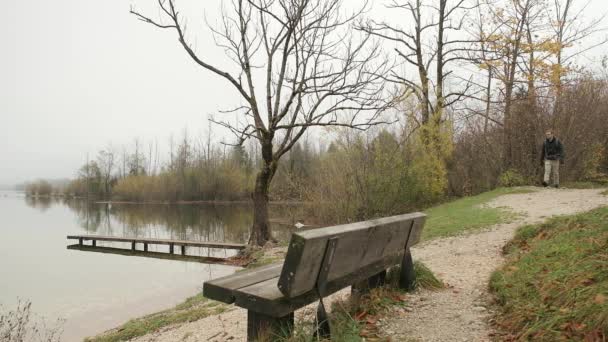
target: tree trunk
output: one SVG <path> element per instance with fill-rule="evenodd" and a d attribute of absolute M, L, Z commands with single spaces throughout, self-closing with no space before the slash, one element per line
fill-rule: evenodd
<path fill-rule="evenodd" d="M 255 187 L 252 196 L 254 208 L 253 223 L 251 234 L 249 240 L 249 245 L 256 246 L 263 246 L 268 241 L 272 239 L 269 222 L 268 205 L 269 199 L 268 195 L 270 182 L 270 174 L 266 166 L 263 168 L 256 177 Z"/>
<path fill-rule="evenodd" d="M 263 164 L 261 169 L 256 176 L 255 188 L 252 194 L 252 198 L 254 207 L 253 220 L 253 224 L 248 244 L 254 246 L 262 246 L 269 241 L 275 241 L 272 236 L 269 220 L 268 206 L 269 200 L 269 190 L 271 182 L 277 168 L 277 163 L 273 157 L 272 137 L 262 143 L 262 156 Z"/>

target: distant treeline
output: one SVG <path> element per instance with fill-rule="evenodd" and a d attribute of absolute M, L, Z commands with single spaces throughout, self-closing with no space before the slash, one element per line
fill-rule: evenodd
<path fill-rule="evenodd" d="M 440 132 L 433 133 L 436 147 L 430 152 L 420 141 L 421 129 L 402 123 L 364 132 L 338 130 L 331 132 L 335 138 L 325 147 L 314 146 L 305 140 L 296 145 L 282 161 L 272 184 L 271 200 L 293 200 L 307 202 L 314 216 L 324 221 L 343 222 L 407 211 L 441 201 L 447 197 L 473 194 L 500 186 L 537 184 L 542 170 L 540 163 L 540 149 L 545 128 L 554 127 L 557 135 L 565 144 L 567 156 L 561 177 L 566 180 L 605 181 L 608 164 L 608 121 L 605 116 L 608 111 L 608 81 L 584 76 L 563 90 L 561 105 L 557 109 L 538 98 L 533 106 L 523 93 L 514 104 L 511 135 L 506 136 L 501 126 L 487 126 L 478 121 L 460 123 L 448 122 Z M 134 144 L 130 152 L 120 154 L 108 149 L 99 152 L 97 156 L 79 169 L 75 180 L 62 187 L 54 187 L 43 181 L 28 184 L 27 193 L 43 195 L 51 193 L 73 196 L 126 201 L 218 201 L 249 200 L 260 156 L 254 147 L 196 144 L 186 136 L 172 148 L 162 164 L 151 146 L 145 154 L 139 143 Z M 507 158 L 504 154 L 506 141 L 513 146 L 513 154 Z"/>

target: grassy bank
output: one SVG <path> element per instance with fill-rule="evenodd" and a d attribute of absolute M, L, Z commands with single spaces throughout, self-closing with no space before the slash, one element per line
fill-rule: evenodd
<path fill-rule="evenodd" d="M 505 249 L 508 254 L 508 263 L 492 275 L 490 287 L 496 296 L 501 311 L 495 320 L 504 333 L 503 339 L 556 341 L 567 340 L 604 341 L 608 336 L 608 208 L 600 208 L 587 213 L 572 216 L 553 219 L 546 224 L 521 227 L 515 238 Z"/>
<path fill-rule="evenodd" d="M 157 330 L 163 327 L 175 324 L 191 322 L 213 315 L 221 313 L 231 309 L 231 307 L 222 303 L 205 298 L 201 293 L 197 295 L 189 298 L 183 303 L 174 308 L 131 320 L 120 326 L 97 336 L 85 339 L 88 342 L 111 342 L 126 341 L 133 338 L 138 337 Z"/>
<path fill-rule="evenodd" d="M 530 193 L 536 191 L 532 188 L 517 188 L 500 188 L 474 196 L 465 197 L 433 207 L 425 211 L 428 216 L 422 236 L 423 240 L 456 235 L 461 233 L 483 228 L 496 224 L 506 222 L 515 217 L 513 213 L 500 208 L 486 208 L 481 206 L 502 195 L 521 193 Z"/>

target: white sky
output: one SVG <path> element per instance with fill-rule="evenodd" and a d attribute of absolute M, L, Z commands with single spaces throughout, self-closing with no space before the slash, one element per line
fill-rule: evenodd
<path fill-rule="evenodd" d="M 165 145 L 170 134 L 179 135 L 187 127 L 191 135 L 201 134 L 207 127 L 207 115 L 238 103 L 238 95 L 221 80 L 195 65 L 179 46 L 174 31 L 156 29 L 137 20 L 129 11 L 131 3 L 145 13 L 154 15 L 157 11 L 154 0 L 52 0 L 2 0 L 2 10 L 0 22 L 0 184 L 12 184 L 38 178 L 55 178 L 72 177 L 78 167 L 85 162 L 87 153 L 92 157 L 109 143 L 116 145 L 131 144 L 136 137 L 144 141 L 158 139 L 160 145 Z M 212 22 L 216 20 L 221 0 L 190 1 L 183 10 L 189 17 L 189 30 L 199 52 L 220 64 L 224 54 L 213 46 L 208 30 L 204 29 L 204 14 Z M 608 3 L 603 0 L 593 0 L 587 11 L 589 17 L 596 17 L 608 9 Z M 213 134 L 219 139 L 223 133 L 216 127 Z M 594 55 L 601 55 L 607 50 L 602 46 Z M 385 1 L 375 0 L 377 7 Z"/>

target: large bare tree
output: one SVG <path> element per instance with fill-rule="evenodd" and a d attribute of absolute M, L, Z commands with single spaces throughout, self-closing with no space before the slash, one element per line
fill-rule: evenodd
<path fill-rule="evenodd" d="M 211 28 L 217 45 L 224 49 L 227 58 L 232 62 L 233 70 L 224 69 L 211 63 L 208 58 L 194 48 L 186 34 L 185 19 L 179 12 L 176 0 L 158 0 L 161 14 L 159 18 L 152 18 L 132 9 L 131 12 L 141 20 L 160 28 L 174 30 L 182 47 L 197 65 L 231 85 L 240 95 L 243 105 L 228 111 L 239 119 L 236 123 L 230 119 L 213 121 L 235 133 L 238 145 L 250 138 L 257 140 L 261 149 L 262 163 L 256 177 L 252 198 L 254 205 L 254 221 L 249 241 L 250 245 L 262 245 L 272 238 L 268 215 L 269 187 L 277 169 L 279 161 L 311 127 L 326 126 L 338 126 L 364 129 L 383 123 L 381 112 L 388 107 L 381 75 L 387 64 L 381 60 L 379 46 L 372 41 L 369 35 L 354 35 L 350 24 L 364 13 L 367 3 L 347 16 L 340 0 L 233 0 L 229 10 L 223 10 L 221 24 Z"/>

